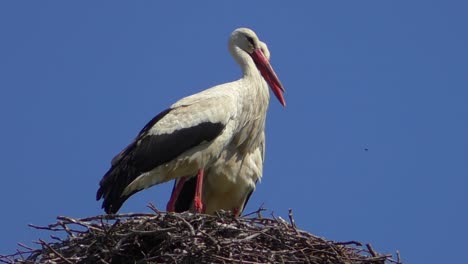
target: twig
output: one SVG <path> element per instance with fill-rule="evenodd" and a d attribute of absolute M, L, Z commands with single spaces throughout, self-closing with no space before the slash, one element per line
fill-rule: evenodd
<path fill-rule="evenodd" d="M 34 250 L 34 249 L 21 243 L 17 243 L 19 246 L 29 250 Z"/>
<path fill-rule="evenodd" d="M 160 214 L 161 212 L 161 211 L 157 209 L 153 203 L 149 203 L 149 205 L 147 207 L 157 214 Z"/>
<path fill-rule="evenodd" d="M 194 236 L 195 235 L 195 231 L 192 225 L 183 218 L 181 217 L 177 214 L 169 214 L 172 216 L 182 221 L 189 229 L 192 236 Z"/>
<path fill-rule="evenodd" d="M 370 254 L 374 257 L 378 257 L 378 255 L 374 250 L 372 247 L 373 246 L 369 243 L 367 244 L 366 245 L 367 249 L 368 249 Z"/>
<path fill-rule="evenodd" d="M 257 210 L 246 214 L 241 217 L 246 217 L 256 214 L 258 215 L 258 218 L 261 218 L 261 212 L 266 211 L 265 207 L 264 209 L 263 207 L 263 203 Z"/>
<path fill-rule="evenodd" d="M 72 262 L 63 256 L 52 247 L 48 244 L 42 240 L 40 239 L 39 238 L 40 243 L 44 246 L 48 248 L 50 250 L 61 259 L 67 263 L 72 264 L 74 263 Z"/>
<path fill-rule="evenodd" d="M 288 212 L 289 219 L 292 227 L 295 229 L 296 229 L 296 225 L 294 220 L 293 218 L 293 214 L 292 209 L 289 209 Z"/>
<path fill-rule="evenodd" d="M 351 245 L 362 246 L 362 243 L 361 243 L 357 241 L 348 241 L 344 242 L 332 242 L 336 245 Z"/>

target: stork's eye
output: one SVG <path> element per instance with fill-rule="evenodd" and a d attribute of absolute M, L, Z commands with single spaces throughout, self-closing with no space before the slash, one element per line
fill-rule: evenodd
<path fill-rule="evenodd" d="M 254 43 L 254 39 L 252 37 L 248 36 L 246 36 L 247 39 L 249 43 L 253 46 L 255 46 Z"/>

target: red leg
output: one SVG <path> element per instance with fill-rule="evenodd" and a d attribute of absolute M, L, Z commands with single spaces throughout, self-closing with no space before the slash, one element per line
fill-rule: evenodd
<path fill-rule="evenodd" d="M 239 217 L 240 216 L 240 212 L 239 208 L 234 208 L 233 211 L 233 213 L 235 217 Z"/>
<path fill-rule="evenodd" d="M 172 192 L 169 202 L 167 203 L 166 210 L 169 212 L 174 212 L 175 210 L 175 204 L 178 197 L 182 189 L 184 184 L 187 179 L 186 177 L 181 177 L 183 178 L 179 178 L 175 187 Z"/>
<path fill-rule="evenodd" d="M 204 171 L 203 169 L 199 169 L 197 175 L 196 187 L 194 201 L 194 207 L 196 212 L 199 213 L 203 213 L 205 209 L 203 205 L 202 198 L 202 189 L 203 183 Z"/>

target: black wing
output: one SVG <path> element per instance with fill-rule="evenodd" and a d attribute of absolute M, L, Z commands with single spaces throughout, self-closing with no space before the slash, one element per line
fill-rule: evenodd
<path fill-rule="evenodd" d="M 168 134 L 149 134 L 149 130 L 159 121 L 174 109 L 167 109 L 156 116 L 143 128 L 135 141 L 113 160 L 112 166 L 104 176 L 100 182 L 100 187 L 97 192 L 96 199 L 104 198 L 102 206 L 107 213 L 116 213 L 128 197 L 141 190 L 135 190 L 127 195 L 122 195 L 125 188 L 134 180 L 143 173 L 148 172 L 160 165 L 168 162 L 175 158 L 184 152 L 204 142 L 209 142 L 216 138 L 225 129 L 225 124 L 208 122 L 203 122 L 191 127 L 183 128 L 176 130 Z"/>
<path fill-rule="evenodd" d="M 239 217 L 245 209 L 246 206 L 251 196 L 255 190 L 255 188 L 253 189 L 249 192 L 245 201 L 242 208 L 242 211 L 239 211 Z M 255 182 L 255 186 L 257 184 L 258 180 L 256 180 Z"/>

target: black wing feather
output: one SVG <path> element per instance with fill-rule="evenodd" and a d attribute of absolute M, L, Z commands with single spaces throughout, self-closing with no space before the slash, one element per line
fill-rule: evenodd
<path fill-rule="evenodd" d="M 249 200 L 255 189 L 255 188 L 253 189 L 249 192 L 242 208 L 242 211 L 239 212 L 239 216 L 241 214 L 243 210 L 245 210 L 247 204 Z M 255 184 L 257 184 L 258 180 L 257 181 L 256 179 Z"/>
<path fill-rule="evenodd" d="M 148 172 L 160 165 L 168 162 L 175 158 L 184 152 L 204 142 L 209 142 L 216 138 L 224 129 L 225 125 L 221 123 L 204 122 L 192 127 L 180 129 L 172 132 L 171 134 L 149 135 L 148 132 L 153 126 L 173 109 L 168 109 L 155 116 L 141 131 L 137 139 L 124 150 L 119 156 L 116 161 L 104 176 L 100 182 L 100 188 L 98 189 L 96 199 L 104 198 L 102 206 L 107 213 L 116 213 L 128 197 L 140 190 L 136 190 L 129 195 L 123 196 L 122 193 L 127 186 L 134 180 L 143 173 Z"/>

